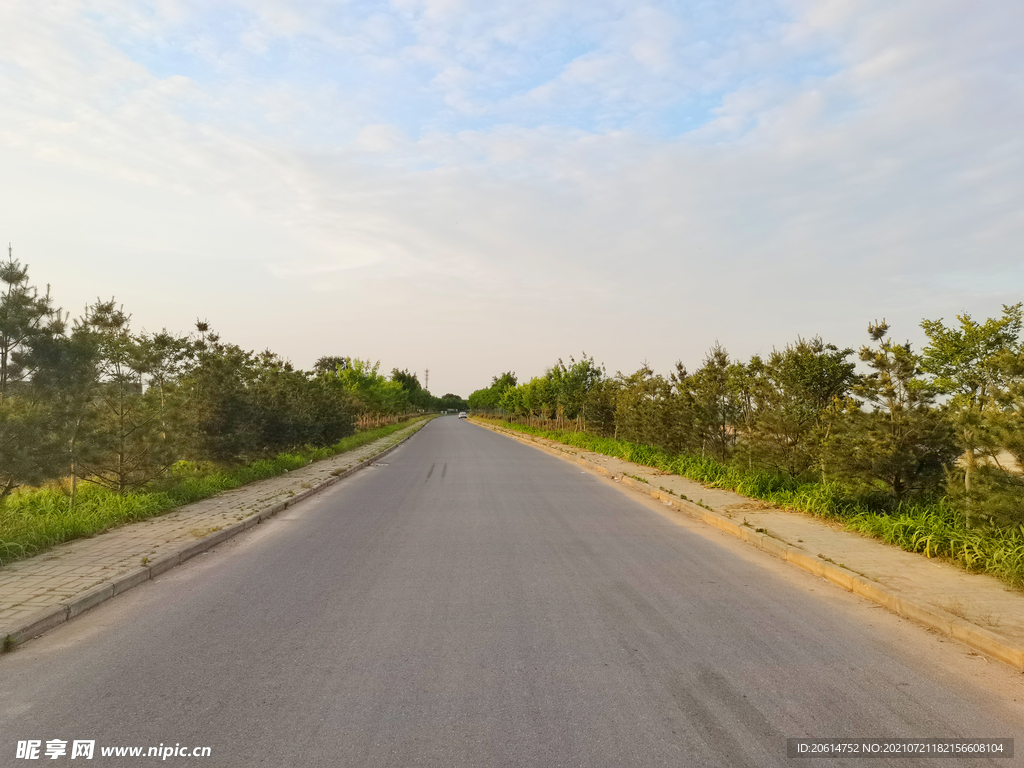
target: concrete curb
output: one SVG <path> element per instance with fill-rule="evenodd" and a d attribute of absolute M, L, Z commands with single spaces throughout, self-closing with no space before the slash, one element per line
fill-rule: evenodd
<path fill-rule="evenodd" d="M 239 522 L 153 560 L 146 565 L 78 594 L 57 606 L 43 609 L 31 615 L 13 627 L 0 629 L 0 653 L 5 653 L 88 610 L 173 568 L 283 511 L 298 502 L 346 478 L 392 452 L 414 436 L 427 422 L 425 421 L 399 442 L 347 469 L 338 472 L 314 486 L 268 508 L 253 514 Z"/>
<path fill-rule="evenodd" d="M 777 539 L 737 524 L 728 518 L 698 505 L 651 487 L 626 475 L 617 476 L 609 470 L 582 457 L 541 444 L 530 435 L 471 420 L 476 425 L 518 440 L 547 453 L 587 468 L 668 504 L 675 509 L 715 527 L 871 601 L 902 617 L 939 632 L 1024 672 L 1024 647 L 940 609 L 908 599 L 889 589 L 836 565 L 814 557 Z"/>

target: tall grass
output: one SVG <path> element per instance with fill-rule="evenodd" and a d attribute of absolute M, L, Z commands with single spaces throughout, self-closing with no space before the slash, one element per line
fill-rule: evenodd
<path fill-rule="evenodd" d="M 711 458 L 692 455 L 672 455 L 653 447 L 580 432 L 550 430 L 475 416 L 480 420 L 518 431 L 682 476 L 710 487 L 729 490 L 779 506 L 842 522 L 847 529 L 872 536 L 910 551 L 948 559 L 967 570 L 993 574 L 1017 588 L 1024 588 L 1024 525 L 1013 528 L 968 528 L 963 517 L 944 500 L 927 503 L 903 503 L 891 510 L 880 510 L 839 483 L 799 481 L 784 475 L 723 464 Z"/>
<path fill-rule="evenodd" d="M 303 449 L 235 468 L 223 468 L 186 462 L 176 464 L 167 478 L 136 492 L 120 495 L 104 488 L 86 483 L 80 485 L 74 508 L 70 509 L 70 497 L 64 488 L 56 487 L 17 491 L 0 506 L 0 565 L 31 556 L 60 543 L 93 535 L 118 525 L 138 521 L 255 481 L 270 478 L 332 456 L 352 450 L 389 435 L 422 419 L 358 432 L 328 447 Z"/>
<path fill-rule="evenodd" d="M 928 507 L 921 506 L 905 509 L 889 515 L 861 513 L 845 521 L 847 528 L 876 537 L 909 551 L 918 552 L 930 557 L 944 557 L 971 571 L 985 572 L 997 576 L 1017 588 L 1024 588 L 1024 525 L 1003 529 L 988 527 L 967 529 L 961 516 L 942 502 Z"/>

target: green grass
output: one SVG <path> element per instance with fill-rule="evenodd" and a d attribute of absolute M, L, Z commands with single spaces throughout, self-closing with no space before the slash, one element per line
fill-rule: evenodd
<path fill-rule="evenodd" d="M 1011 528 L 967 528 L 963 517 L 944 500 L 928 503 L 904 503 L 892 510 L 879 511 L 838 483 L 798 481 L 784 475 L 725 465 L 710 458 L 691 455 L 670 455 L 656 448 L 579 432 L 552 431 L 475 416 L 482 421 L 679 475 L 711 487 L 729 490 L 779 506 L 842 522 L 847 529 L 873 536 L 909 551 L 947 559 L 968 570 L 988 573 L 997 576 L 1016 588 L 1024 588 L 1024 525 Z"/>
<path fill-rule="evenodd" d="M 936 504 L 929 507 L 920 506 L 903 510 L 887 515 L 861 513 L 845 521 L 847 528 L 874 536 L 909 551 L 918 552 L 930 557 L 943 557 L 951 560 L 967 570 L 983 572 L 997 576 L 1017 588 L 1024 588 L 1024 525 L 1005 529 L 989 528 L 966 528 L 961 515 L 942 504 Z"/>
<path fill-rule="evenodd" d="M 306 448 L 240 467 L 225 469 L 186 461 L 176 464 L 167 478 L 139 491 L 121 495 L 89 483 L 80 483 L 74 510 L 70 509 L 70 498 L 65 488 L 24 489 L 16 492 L 0 506 L 0 565 L 37 554 L 59 543 L 93 535 L 118 525 L 138 521 L 255 481 L 270 478 L 305 466 L 313 462 L 361 447 L 423 420 L 419 419 L 359 432 L 326 448 Z"/>

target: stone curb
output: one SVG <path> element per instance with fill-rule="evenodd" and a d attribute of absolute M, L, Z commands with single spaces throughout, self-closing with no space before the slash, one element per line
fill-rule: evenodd
<path fill-rule="evenodd" d="M 298 502 L 336 483 L 384 457 L 405 443 L 428 422 L 424 421 L 413 431 L 397 443 L 349 468 L 332 475 L 314 486 L 268 508 L 253 514 L 239 522 L 153 560 L 146 565 L 76 595 L 59 605 L 42 609 L 23 620 L 15 627 L 0 629 L 0 653 L 5 653 L 88 610 L 173 568 L 283 511 Z"/>
<path fill-rule="evenodd" d="M 648 484 L 625 475 L 617 476 L 609 470 L 582 457 L 541 444 L 529 435 L 471 420 L 474 424 L 525 443 L 537 449 L 597 472 L 665 503 L 676 509 L 713 526 L 869 600 L 902 617 L 939 632 L 1024 672 L 1024 646 L 1014 645 L 1001 636 L 963 620 L 943 610 L 902 597 L 895 592 L 838 566 L 814 557 L 777 539 L 737 524 L 728 518 L 698 505 L 653 488 Z"/>

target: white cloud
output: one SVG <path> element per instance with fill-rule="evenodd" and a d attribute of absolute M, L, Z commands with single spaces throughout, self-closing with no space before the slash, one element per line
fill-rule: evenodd
<path fill-rule="evenodd" d="M 387 153 L 403 147 L 407 144 L 408 140 L 403 131 L 395 126 L 383 124 L 374 124 L 362 129 L 357 136 L 355 142 L 356 146 L 369 152 L 380 153 Z"/>
<path fill-rule="evenodd" d="M 123 265 L 91 277 L 72 268 L 76 286 L 62 285 L 53 266 L 55 294 L 115 293 L 149 325 L 183 326 L 200 310 L 190 303 L 178 313 L 165 285 L 181 291 L 182 277 L 161 278 L 169 263 L 206 266 L 192 297 L 224 309 L 215 319 L 228 336 L 254 347 L 272 346 L 306 364 L 331 346 L 403 367 L 429 364 L 440 389 L 466 392 L 500 369 L 535 374 L 556 357 L 585 349 L 617 368 L 684 358 L 692 366 L 716 337 L 743 355 L 816 332 L 856 345 L 867 320 L 884 314 L 909 336 L 920 317 L 991 311 L 1024 292 L 1018 260 L 1024 225 L 1024 81 L 1019 47 L 1024 15 L 1016 4 L 795 2 L 791 23 L 745 8 L 757 22 L 745 27 L 698 30 L 693 19 L 666 18 L 665 5 L 587 4 L 577 21 L 588 46 L 533 70 L 548 26 L 578 9 L 573 3 L 495 4 L 394 3 L 398 11 L 327 25 L 328 6 L 266 1 L 252 5 L 234 40 L 200 31 L 200 5 L 170 2 L 124 13 L 116 35 L 86 20 L 76 3 L 0 7 L 0 97 L 6 108 L 0 131 L 6 175 L 0 230 L 32 264 L 59 265 L 74 255 Z M 291 39 L 300 63 L 321 43 L 359 76 L 319 79 L 287 69 L 260 78 L 240 58 L 245 38 L 251 51 L 270 50 Z M 131 56 L 122 35 L 168 40 L 188 36 L 213 68 L 193 76 L 156 72 Z M 667 139 L 642 127 L 680 91 L 704 96 L 728 85 L 705 127 Z M 810 51 L 818 57 L 814 67 L 791 64 Z M 544 76 L 507 87 L 524 70 Z M 587 116 L 579 125 L 563 118 L 577 110 Z M 46 231 L 69 221 L 66 234 Z"/>

